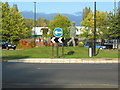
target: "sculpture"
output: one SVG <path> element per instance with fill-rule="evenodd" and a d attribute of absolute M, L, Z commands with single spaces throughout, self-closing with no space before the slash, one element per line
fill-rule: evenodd
<path fill-rule="evenodd" d="M 70 37 L 71 38 L 67 43 L 68 47 L 69 46 L 71 42 L 72 42 L 72 43 L 75 48 L 75 42 L 76 30 L 78 30 L 75 26 L 76 22 L 72 22 L 72 27 L 71 25 L 69 29 Z"/>

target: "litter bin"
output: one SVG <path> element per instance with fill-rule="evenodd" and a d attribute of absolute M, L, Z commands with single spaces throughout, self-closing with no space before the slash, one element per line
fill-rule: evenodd
<path fill-rule="evenodd" d="M 93 56 L 93 43 L 91 42 L 89 43 L 88 56 L 91 57 Z"/>

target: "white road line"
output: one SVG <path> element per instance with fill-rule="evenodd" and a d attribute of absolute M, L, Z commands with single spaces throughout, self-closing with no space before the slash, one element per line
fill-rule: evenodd
<path fill-rule="evenodd" d="M 36 85 L 73 85 L 86 86 L 114 86 L 118 87 L 118 85 L 108 84 L 95 84 L 97 83 L 93 84 L 39 84 L 39 82 L 37 83 L 27 82 L 29 83 L 23 82 L 21 83 L 2 83 L 4 84 L 17 85 L 31 85 L 29 84 Z"/>
<path fill-rule="evenodd" d="M 53 69 L 65 69 L 63 70 L 68 69 L 70 69 L 73 70 L 71 69 L 76 70 L 76 69 L 80 70 L 78 69 L 82 70 L 79 68 L 36 68 L 39 69 L 48 69 L 46 70 Z M 94 68 L 97 69 L 103 69 L 101 70 L 106 69 L 114 69 L 112 68 Z"/>

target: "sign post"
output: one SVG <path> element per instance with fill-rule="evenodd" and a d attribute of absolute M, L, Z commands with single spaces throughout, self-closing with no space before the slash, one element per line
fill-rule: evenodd
<path fill-rule="evenodd" d="M 61 28 L 55 28 L 53 34 L 54 36 L 56 36 L 51 38 L 51 42 L 54 43 L 56 43 L 56 57 L 59 57 L 59 43 L 62 43 L 62 56 L 65 56 L 63 55 L 64 53 L 64 45 L 63 44 L 65 40 L 63 37 L 61 37 L 63 34 L 63 32 Z M 52 55 L 53 57 L 54 55 L 54 47 L 52 43 Z"/>
<path fill-rule="evenodd" d="M 54 44 L 52 42 L 52 55 L 54 58 Z"/>
<path fill-rule="evenodd" d="M 57 42 L 56 45 L 56 57 L 59 57 L 59 47 Z"/>
<path fill-rule="evenodd" d="M 62 43 L 62 57 L 64 57 L 64 43 Z"/>
<path fill-rule="evenodd" d="M 53 33 L 55 37 L 60 37 L 64 34 L 63 33 L 61 28 L 57 28 L 53 30 L 55 31 Z M 60 44 L 56 43 L 56 57 L 59 57 L 59 45 Z M 58 38 L 58 40 L 59 40 L 59 39 Z"/>

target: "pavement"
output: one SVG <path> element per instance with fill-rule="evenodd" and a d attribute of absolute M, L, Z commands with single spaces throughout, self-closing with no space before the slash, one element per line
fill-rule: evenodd
<path fill-rule="evenodd" d="M 116 88 L 118 87 L 118 64 L 96 64 L 90 64 L 84 63 L 85 64 L 74 63 L 76 64 L 70 63 L 63 63 L 65 64 L 59 63 L 54 64 L 52 63 L 19 63 L 3 62 L 2 65 L 2 84 L 3 88 Z M 98 89 L 93 89 L 96 90 Z M 99 89 L 101 90 L 103 89 Z"/>
<path fill-rule="evenodd" d="M 20 59 L 6 60 L 1 60 L 4 62 L 16 62 L 31 63 L 119 63 L 119 59 L 117 58 L 83 58 L 79 59 L 73 58 L 66 58 L 68 59 L 64 58 L 53 58 L 55 59 L 51 58 L 23 58 L 25 59 Z"/>

